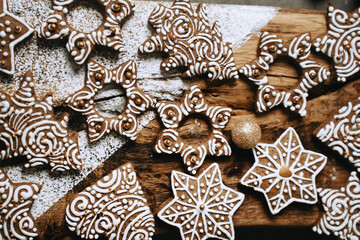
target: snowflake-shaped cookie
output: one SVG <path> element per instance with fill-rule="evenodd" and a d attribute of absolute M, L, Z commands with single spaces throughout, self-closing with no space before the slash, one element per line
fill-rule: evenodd
<path fill-rule="evenodd" d="M 149 207 L 132 165 L 129 163 L 123 165 L 91 186 L 87 188 L 76 196 L 67 207 L 65 218 L 70 230 L 74 232 L 83 239 L 97 239 L 101 236 L 106 236 L 109 240 L 118 239 L 136 239 L 151 240 L 155 230 L 154 217 Z"/>
<path fill-rule="evenodd" d="M 0 239 L 18 239 L 31 240 L 38 236 L 38 231 L 35 225 L 33 217 L 30 212 L 30 209 L 33 203 L 33 200 L 37 198 L 37 195 L 41 188 L 40 184 L 22 182 L 16 183 L 12 182 L 2 168 L 0 168 L 0 191 L 1 195 L 0 202 Z"/>
<path fill-rule="evenodd" d="M 212 27 L 207 16 L 207 12 L 204 4 L 200 3 L 195 12 L 188 0 L 174 0 L 173 5 L 169 8 L 159 4 L 153 11 L 150 16 L 148 21 L 150 26 L 157 31 L 145 42 L 139 48 L 140 53 L 165 52 L 170 56 L 161 62 L 161 69 L 167 71 L 182 66 L 186 67 L 188 70 L 183 73 L 183 77 L 192 77 L 206 74 L 209 80 L 237 79 L 238 75 L 234 60 L 232 48 L 231 44 L 223 42 L 218 21 Z"/>
<path fill-rule="evenodd" d="M 47 17 L 38 30 L 38 34 L 40 37 L 52 40 L 67 38 L 67 42 L 66 47 L 75 63 L 81 65 L 86 61 L 96 45 L 109 47 L 117 51 L 121 51 L 124 45 L 120 31 L 121 22 L 133 12 L 134 4 L 127 0 L 90 0 L 101 6 L 100 12 L 104 14 L 102 24 L 96 29 L 88 33 L 85 33 L 78 31 L 71 27 L 67 20 L 67 15 L 71 9 L 78 0 L 53 0 L 53 10 L 51 10 L 51 14 Z"/>
<path fill-rule="evenodd" d="M 190 176 L 181 172 L 173 171 L 171 177 L 172 187 L 174 198 L 163 207 L 157 215 L 163 221 L 180 229 L 182 240 L 204 240 L 208 238 L 231 239 L 235 238 L 232 216 L 242 203 L 245 195 L 228 187 L 223 184 L 220 170 L 218 164 L 214 163 L 197 177 Z"/>
<path fill-rule="evenodd" d="M 159 135 L 155 148 L 156 152 L 169 154 L 176 153 L 181 154 L 184 163 L 187 167 L 187 170 L 193 174 L 196 174 L 196 170 L 201 166 L 207 154 L 219 156 L 231 156 L 231 149 L 222 132 L 231 117 L 231 109 L 209 104 L 205 99 L 205 97 L 201 90 L 195 85 L 190 87 L 190 89 L 186 91 L 180 103 L 168 102 L 158 102 L 156 105 L 161 120 L 165 127 Z M 194 114 L 199 114 L 205 117 L 209 122 L 210 133 L 206 141 L 199 141 L 197 145 L 191 145 L 184 142 L 178 131 L 180 124 Z"/>
<path fill-rule="evenodd" d="M 37 100 L 35 92 L 32 74 L 29 70 L 26 74 L 20 84 L 20 88 L 12 95 L 7 94 L 6 92 L 0 91 L 0 140 L 6 148 L 0 151 L 0 159 L 4 159 L 16 157 L 22 155 L 28 159 L 28 163 L 25 164 L 26 167 L 48 164 L 52 167 L 51 171 L 63 171 L 72 169 L 79 170 L 83 167 L 78 145 L 78 136 L 76 132 L 68 133 L 68 124 L 69 118 L 66 112 L 60 118 L 56 118 L 53 108 L 52 98 L 48 95 L 42 100 Z"/>
<path fill-rule="evenodd" d="M 253 150 L 255 159 L 255 163 L 249 171 L 244 176 L 241 180 L 241 184 L 251 187 L 265 195 L 269 208 L 272 214 L 277 214 L 284 208 L 293 202 L 298 202 L 312 204 L 317 203 L 317 195 L 316 191 L 315 178 L 325 165 L 327 159 L 324 155 L 304 149 L 295 130 L 291 127 L 286 130 L 274 144 L 259 143 Z"/>
<path fill-rule="evenodd" d="M 360 96 L 356 101 L 352 102 L 348 102 L 347 106 L 340 108 L 337 115 L 333 116 L 330 121 L 328 121 L 320 126 L 314 132 L 317 138 L 319 139 L 341 155 L 348 159 L 357 169 L 358 172 L 360 172 L 360 109 Z"/>
<path fill-rule="evenodd" d="M 7 0 L 0 0 L 0 43 L 1 41 L 0 49 L 0 71 L 9 74 L 14 74 L 15 70 L 14 53 L 14 46 L 18 43 L 22 41 L 31 34 L 33 30 L 25 21 L 18 17 L 8 12 L 7 7 Z"/>
<path fill-rule="evenodd" d="M 318 52 L 322 52 L 331 58 L 337 74 L 337 80 L 343 82 L 357 74 L 360 70 L 360 48 L 358 42 L 359 42 L 360 20 L 360 8 L 351 13 L 348 13 L 334 7 L 329 3 L 327 11 L 327 32 L 317 38 L 314 43 L 315 49 Z"/>
<path fill-rule="evenodd" d="M 346 187 L 343 187 L 339 190 L 329 189 L 318 189 L 318 192 L 321 198 L 325 213 L 321 217 L 318 222 L 312 229 L 319 234 L 325 233 L 326 235 L 330 235 L 332 233 L 340 239 L 345 240 L 355 240 L 360 239 L 359 223 L 360 213 L 360 188 L 359 179 L 356 174 L 356 172 L 352 172 L 349 178 L 349 181 Z"/>
<path fill-rule="evenodd" d="M 306 116 L 306 107 L 308 94 L 308 90 L 321 83 L 326 80 L 330 76 L 330 72 L 315 62 L 309 59 L 311 47 L 310 36 L 308 33 L 295 37 L 290 41 L 285 43 L 275 35 L 271 35 L 267 32 L 264 32 L 261 36 L 259 43 L 259 47 L 257 57 L 254 61 L 241 67 L 239 70 L 240 73 L 246 76 L 249 80 L 258 85 L 256 108 L 258 112 L 265 112 L 281 104 L 292 111 L 296 112 L 302 116 Z M 277 90 L 276 88 L 269 83 L 267 72 L 276 59 L 282 57 L 287 57 L 293 60 L 293 61 L 300 71 L 299 82 L 292 90 L 284 91 Z"/>
<path fill-rule="evenodd" d="M 137 116 L 146 110 L 155 105 L 155 100 L 150 95 L 146 94 L 140 89 L 138 87 L 136 78 L 137 70 L 135 62 L 130 60 L 113 69 L 108 69 L 94 61 L 89 61 L 87 68 L 87 73 L 85 79 L 85 86 L 68 98 L 64 102 L 74 110 L 84 115 L 87 119 L 89 139 L 93 142 L 101 138 L 104 134 L 108 133 L 112 130 L 133 140 L 136 139 L 138 124 Z M 95 108 L 95 100 L 94 98 L 97 92 L 108 84 L 116 84 L 123 89 L 124 89 L 127 99 L 126 107 L 121 114 L 115 117 L 104 117 L 97 112 Z"/>

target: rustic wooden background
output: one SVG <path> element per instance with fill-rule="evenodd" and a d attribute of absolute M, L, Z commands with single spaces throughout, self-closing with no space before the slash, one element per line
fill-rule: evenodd
<path fill-rule="evenodd" d="M 262 131 L 262 142 L 273 143 L 287 127 L 292 126 L 297 130 L 305 148 L 325 154 L 328 158 L 327 164 L 317 178 L 317 187 L 325 187 L 339 188 L 346 184 L 350 171 L 354 170 L 350 164 L 313 137 L 312 133 L 317 127 L 347 102 L 360 95 L 360 80 L 354 79 L 345 83 L 337 83 L 334 78 L 311 91 L 307 109 L 307 115 L 302 118 L 295 114 L 281 108 L 273 110 L 264 114 L 255 114 L 255 87 L 245 79 L 219 84 L 209 83 L 202 79 L 195 79 L 191 81 L 201 87 L 210 103 L 233 107 L 233 115 L 225 131 L 226 136 L 230 139 L 230 130 L 237 120 L 246 117 L 253 117 L 260 124 Z M 42 216 L 37 221 L 41 239 L 79 239 L 68 230 L 64 222 L 64 213 L 68 201 L 73 195 L 82 190 L 125 162 L 132 162 L 145 190 L 154 213 L 158 211 L 161 204 L 172 195 L 170 187 L 170 178 L 171 170 L 177 170 L 184 171 L 181 157 L 177 155 L 164 155 L 156 154 L 153 149 L 154 143 L 161 129 L 159 119 L 155 119 L 142 130 L 135 142 L 129 142 L 61 199 Z M 269 211 L 263 195 L 239 184 L 241 178 L 254 162 L 251 150 L 242 150 L 237 148 L 231 143 L 233 153 L 231 157 L 207 157 L 204 162 L 202 170 L 214 162 L 219 163 L 222 171 L 223 180 L 226 185 L 242 192 L 246 195 L 244 202 L 235 215 L 233 219 L 236 230 L 236 239 L 305 239 L 332 239 L 331 237 L 319 236 L 311 231 L 311 227 L 317 220 L 321 213 L 321 205 L 292 204 L 277 215 L 272 216 Z M 261 30 L 276 34 L 286 41 L 299 34 L 306 32 L 310 32 L 313 38 L 325 31 L 325 11 L 307 10 L 281 9 L 275 18 Z M 270 71 L 270 83 L 282 89 L 288 89 L 296 84 L 298 73 L 296 68 L 283 61 L 274 63 Z M 239 66 L 252 60 L 255 56 L 258 43 L 258 36 L 253 35 L 251 39 L 239 48 L 234 49 L 236 62 Z M 206 138 L 208 129 L 204 120 L 189 118 L 181 128 L 181 135 L 190 137 Z M 156 219 L 156 232 L 159 239 L 167 238 L 171 235 L 171 239 L 180 239 L 178 229 L 167 225 Z M 329 67 L 328 59 L 314 54 L 314 59 Z"/>

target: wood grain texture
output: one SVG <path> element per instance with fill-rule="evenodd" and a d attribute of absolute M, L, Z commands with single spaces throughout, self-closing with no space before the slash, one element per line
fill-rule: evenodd
<path fill-rule="evenodd" d="M 305 148 L 325 154 L 328 158 L 327 164 L 317 178 L 317 187 L 324 187 L 339 188 L 345 184 L 352 168 L 346 160 L 336 154 L 313 137 L 312 132 L 323 122 L 347 102 L 360 95 L 360 80 L 354 80 L 344 84 L 339 84 L 333 79 L 311 91 L 309 101 L 307 105 L 307 115 L 302 118 L 290 111 L 278 108 L 262 114 L 255 114 L 255 87 L 245 79 L 219 84 L 206 82 L 202 79 L 196 79 L 191 82 L 198 85 L 202 89 L 210 103 L 233 107 L 233 115 L 224 133 L 230 140 L 230 132 L 233 125 L 241 118 L 252 117 L 260 124 L 262 131 L 262 141 L 269 143 L 276 141 L 283 131 L 291 126 L 296 129 Z M 70 192 L 60 200 L 38 220 L 39 228 L 42 239 L 52 239 L 48 236 L 58 234 L 67 239 L 78 239 L 75 235 L 68 231 L 64 222 L 64 214 L 67 203 L 75 194 L 126 162 L 132 162 L 139 178 L 148 196 L 151 208 L 155 214 L 159 210 L 162 203 L 172 196 L 170 185 L 170 176 L 172 170 L 184 171 L 181 157 L 177 155 L 162 155 L 155 153 L 153 149 L 155 141 L 162 127 L 160 121 L 156 119 L 142 129 L 136 141 L 129 142 L 80 183 Z M 231 157 L 207 157 L 204 162 L 202 170 L 214 162 L 219 163 L 222 173 L 224 183 L 231 188 L 239 190 L 246 195 L 245 200 L 233 218 L 235 226 L 296 226 L 307 227 L 313 225 L 321 213 L 320 204 L 312 205 L 299 204 L 293 203 L 277 215 L 272 216 L 269 211 L 263 195 L 239 184 L 240 179 L 252 165 L 254 161 L 251 151 L 238 149 L 231 143 L 233 153 Z M 275 18 L 271 21 L 262 30 L 278 35 L 286 41 L 299 34 L 310 32 L 313 38 L 325 31 L 325 11 L 281 9 Z M 271 69 L 270 83 L 283 90 L 293 86 L 297 83 L 297 70 L 285 62 L 278 62 Z M 258 35 L 256 34 L 247 42 L 240 47 L 234 49 L 237 66 L 250 62 L 255 58 L 258 44 Z M 189 118 L 181 129 L 181 134 L 185 136 L 189 135 L 196 136 L 201 135 L 206 136 L 208 129 L 204 121 Z M 175 229 L 156 219 L 156 233 L 168 232 Z M 328 61 L 321 56 L 313 54 L 312 58 L 325 66 L 329 65 Z M 314 234 L 314 239 L 320 238 Z"/>

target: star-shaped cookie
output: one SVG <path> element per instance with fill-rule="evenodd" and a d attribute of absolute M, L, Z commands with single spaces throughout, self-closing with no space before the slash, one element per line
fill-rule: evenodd
<path fill-rule="evenodd" d="M 33 216 L 31 215 L 30 210 L 33 203 L 33 200 L 37 198 L 37 195 L 41 188 L 40 184 L 22 182 L 16 183 L 12 182 L 2 168 L 0 168 L 0 192 L 1 196 L 0 201 L 0 235 L 1 239 L 25 239 L 32 240 L 38 235 L 38 231 L 35 225 Z"/>
<path fill-rule="evenodd" d="M 350 13 L 337 9 L 329 3 L 327 10 L 327 32 L 315 39 L 314 45 L 317 52 L 321 52 L 331 58 L 336 72 L 338 81 L 345 82 L 350 78 L 358 74 L 360 70 L 360 48 L 358 43 L 360 27 L 360 8 L 356 9 L 354 12 Z"/>
<path fill-rule="evenodd" d="M 133 3 L 127 0 L 94 0 L 97 4 L 101 13 L 103 13 L 103 20 L 99 27 L 90 32 L 82 32 L 75 29 L 67 22 L 67 15 L 71 9 L 80 0 L 52 0 L 53 4 L 53 10 L 50 11 L 50 14 L 41 25 L 37 32 L 40 37 L 50 40 L 67 39 L 66 47 L 71 56 L 76 64 L 84 64 L 89 57 L 95 46 L 105 46 L 113 49 L 116 51 L 121 51 L 124 45 L 120 30 L 120 26 L 123 20 L 132 14 L 134 5 Z"/>
<path fill-rule="evenodd" d="M 14 46 L 18 43 L 23 40 L 31 34 L 33 30 L 25 21 L 18 17 L 8 12 L 7 7 L 7 0 L 0 0 L 0 71 L 9 74 L 13 75 L 15 71 L 14 50 Z"/>
<path fill-rule="evenodd" d="M 28 71 L 21 82 L 18 90 L 12 95 L 0 90 L 0 140 L 3 144 L 5 148 L 0 151 L 0 156 L 1 160 L 25 155 L 28 160 L 24 167 L 36 166 L 48 164 L 52 167 L 52 171 L 63 171 L 72 169 L 79 170 L 83 167 L 78 145 L 78 136 L 76 132 L 68 133 L 68 124 L 69 118 L 66 112 L 60 118 L 56 118 L 53 108 L 52 98 L 48 95 L 42 100 L 38 100 L 35 93 L 32 73 Z"/>
<path fill-rule="evenodd" d="M 311 89 L 329 78 L 330 72 L 315 62 L 309 59 L 311 51 L 311 42 L 310 35 L 307 33 L 294 37 L 292 40 L 285 43 L 275 35 L 264 32 L 261 36 L 259 42 L 257 57 L 254 61 L 241 67 L 238 71 L 244 75 L 252 82 L 258 86 L 256 108 L 257 112 L 265 112 L 281 104 L 292 111 L 296 112 L 302 116 L 306 116 L 306 107 L 309 88 Z M 274 86 L 269 83 L 268 76 L 268 72 L 272 64 L 279 58 L 284 58 L 288 58 L 289 62 L 293 62 L 300 72 L 299 81 L 297 85 L 290 90 L 284 91 L 279 90 Z"/>
<path fill-rule="evenodd" d="M 321 125 L 314 131 L 314 135 L 320 140 L 336 151 L 341 155 L 346 158 L 356 167 L 358 172 L 360 172 L 360 106 L 360 97 L 352 102 L 350 102 L 345 106 L 339 109 L 338 114 L 337 114 L 330 118 L 330 120 Z"/>
<path fill-rule="evenodd" d="M 353 240 L 360 239 L 360 233 L 358 228 L 359 224 L 360 208 L 360 191 L 359 193 L 360 186 L 359 179 L 357 176 L 356 172 L 352 172 L 349 178 L 347 186 L 338 190 L 330 189 L 318 189 L 319 196 L 321 197 L 322 204 L 325 211 L 317 223 L 312 229 L 319 234 L 323 234 L 329 235 L 332 233 L 340 239 L 345 240 Z"/>
<path fill-rule="evenodd" d="M 327 159 L 324 155 L 304 149 L 295 130 L 291 127 L 286 130 L 274 144 L 259 143 L 253 150 L 255 159 L 255 163 L 249 171 L 245 174 L 241 180 L 241 184 L 254 188 L 257 191 L 262 192 L 265 196 L 271 213 L 276 214 L 293 202 L 298 202 L 312 204 L 317 203 L 317 197 L 315 179 L 318 173 L 322 170 L 326 163 Z"/>
<path fill-rule="evenodd" d="M 130 60 L 111 70 L 94 61 L 89 61 L 87 67 L 87 74 L 86 74 L 84 87 L 66 99 L 65 103 L 74 110 L 85 116 L 87 120 L 88 130 L 88 135 L 91 142 L 96 141 L 112 130 L 133 140 L 137 138 L 138 124 L 137 116 L 151 107 L 155 105 L 156 100 L 149 95 L 144 93 L 137 85 L 137 72 L 136 63 Z M 95 108 L 95 100 L 94 98 L 97 92 L 105 86 L 110 84 L 115 84 L 124 90 L 127 100 L 125 108 L 121 114 L 115 117 L 105 117 L 98 113 Z"/>
<path fill-rule="evenodd" d="M 211 104 L 207 102 L 203 93 L 196 85 L 190 87 L 190 89 L 186 91 L 181 101 L 177 103 L 175 102 L 158 102 L 156 105 L 160 118 L 165 128 L 159 135 L 155 147 L 156 152 L 169 154 L 178 153 L 182 156 L 184 164 L 187 166 L 187 170 L 193 174 L 196 174 L 197 169 L 201 166 L 207 154 L 218 156 L 231 156 L 231 149 L 222 131 L 227 124 L 231 116 L 231 109 Z M 179 133 L 179 128 L 185 120 L 194 115 L 196 116 L 203 117 L 209 122 L 209 134 L 208 138 L 204 140 L 200 140 L 195 144 L 186 143 Z"/>
<path fill-rule="evenodd" d="M 160 68 L 166 71 L 183 66 L 188 69 L 182 75 L 187 78 L 206 74 L 209 80 L 237 79 L 238 75 L 234 60 L 231 43 L 224 43 L 218 22 L 211 25 L 207 16 L 207 11 L 204 4 L 200 3 L 195 11 L 188 0 L 174 0 L 173 5 L 169 8 L 160 4 L 154 9 L 149 18 L 148 23 L 156 32 L 139 47 L 139 52 L 144 53 L 163 52 L 167 53 L 169 57 L 162 61 Z"/>
<path fill-rule="evenodd" d="M 136 239 L 151 240 L 155 230 L 155 226 L 154 217 L 149 207 L 133 167 L 130 163 L 126 163 L 115 170 L 81 192 L 68 204 L 66 211 L 65 220 L 70 230 L 74 232 L 83 239 L 97 239 L 101 236 L 105 236 L 109 239 Z"/>
<path fill-rule="evenodd" d="M 208 238 L 231 239 L 235 238 L 232 216 L 242 203 L 245 195 L 228 187 L 223 184 L 220 170 L 218 164 L 215 163 L 210 166 L 202 173 L 197 177 L 190 176 L 181 172 L 173 171 L 171 177 L 171 181 L 174 198 L 167 201 L 159 212 L 158 217 L 163 221 L 180 229 L 182 240 L 204 240 Z"/>

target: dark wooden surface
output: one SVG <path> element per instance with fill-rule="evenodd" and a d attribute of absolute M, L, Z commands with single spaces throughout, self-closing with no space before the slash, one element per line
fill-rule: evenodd
<path fill-rule="evenodd" d="M 263 114 L 255 114 L 255 87 L 245 79 L 219 84 L 209 83 L 201 79 L 194 79 L 191 83 L 196 84 L 203 90 L 209 102 L 233 108 L 233 115 L 224 133 L 230 140 L 230 130 L 239 118 L 252 117 L 260 124 L 262 131 L 262 141 L 270 143 L 274 142 L 286 128 L 291 126 L 296 129 L 305 148 L 325 154 L 328 158 L 327 164 L 317 178 L 317 187 L 326 187 L 339 188 L 346 184 L 350 171 L 354 170 L 350 164 L 314 138 L 312 134 L 317 127 L 347 102 L 360 95 L 360 80 L 355 79 L 346 83 L 339 84 L 333 79 L 311 91 L 307 109 L 307 115 L 303 118 L 282 108 L 278 108 Z M 156 214 L 162 203 L 172 196 L 170 185 L 170 178 L 171 170 L 185 171 L 180 155 L 163 155 L 155 153 L 153 149 L 154 143 L 162 126 L 157 118 L 142 129 L 136 141 L 129 142 L 106 161 L 53 206 L 37 221 L 42 239 L 78 239 L 75 235 L 67 230 L 64 220 L 64 215 L 67 202 L 73 195 L 82 190 L 125 162 L 132 162 L 148 197 L 152 211 Z M 251 150 L 240 150 L 230 141 L 233 152 L 231 157 L 207 157 L 204 162 L 202 170 L 214 162 L 219 163 L 222 171 L 223 180 L 226 185 L 244 193 L 246 197 L 244 202 L 233 218 L 234 224 L 237 228 L 237 239 L 303 239 L 329 239 L 329 237 L 320 237 L 316 234 L 311 232 L 311 228 L 321 213 L 321 205 L 292 204 L 277 215 L 273 216 L 269 211 L 263 195 L 239 184 L 239 180 L 252 165 L 254 161 Z M 301 33 L 310 32 L 313 38 L 325 31 L 325 11 L 283 9 L 262 30 L 276 34 L 286 41 Z M 289 88 L 297 84 L 297 69 L 283 61 L 274 64 L 270 71 L 270 83 L 282 89 Z M 239 66 L 252 60 L 255 56 L 259 37 L 255 35 L 242 46 L 234 50 L 236 61 Z M 207 136 L 208 127 L 204 121 L 190 118 L 186 121 L 181 129 L 181 135 Z M 156 229 L 159 239 L 166 239 L 171 233 L 172 239 L 179 238 L 178 230 L 156 219 Z M 325 66 L 329 66 L 329 61 L 321 56 L 313 54 L 312 58 Z M 201 124 L 195 124 L 195 120 Z"/>

